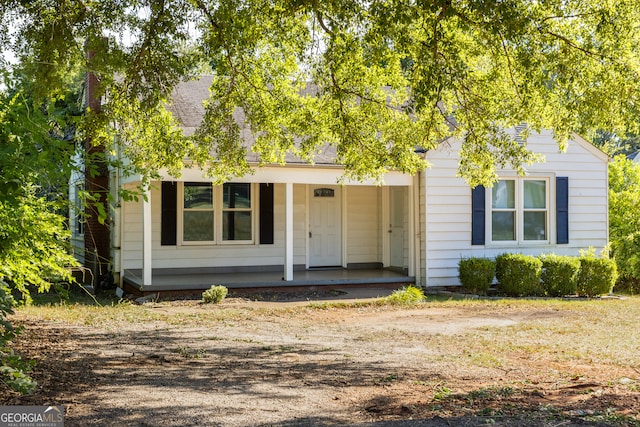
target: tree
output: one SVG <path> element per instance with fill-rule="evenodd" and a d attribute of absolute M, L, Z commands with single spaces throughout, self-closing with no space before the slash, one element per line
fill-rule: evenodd
<path fill-rule="evenodd" d="M 609 165 L 609 236 L 612 241 L 618 240 L 636 232 L 640 232 L 640 165 L 630 160 L 626 159 L 624 155 L 617 155 Z"/>
<path fill-rule="evenodd" d="M 18 296 L 20 301 L 30 301 L 31 290 L 47 291 L 52 283 L 71 282 L 71 268 L 78 262 L 71 256 L 68 243 L 69 234 L 65 216 L 61 214 L 66 202 L 59 199 L 59 191 L 65 188 L 68 179 L 69 161 L 74 148 L 65 136 L 68 131 L 69 117 L 63 117 L 69 112 L 54 103 L 37 105 L 24 91 L 29 89 L 29 85 L 14 81 L 5 81 L 5 90 L 0 93 L 0 382 L 22 392 L 30 392 L 36 385 L 26 374 L 31 364 L 23 361 L 9 348 L 9 343 L 15 336 L 17 331 L 6 318 L 16 303 L 13 295 Z"/>
<path fill-rule="evenodd" d="M 284 162 L 285 153 L 292 152 L 311 161 L 320 144 L 334 144 L 338 162 L 345 165 L 348 178 L 379 178 L 389 168 L 413 173 L 427 165 L 415 152 L 416 146 L 430 150 L 453 135 L 464 139 L 458 173 L 472 185 L 493 183 L 498 165 L 521 170 L 537 158 L 502 130 L 526 122 L 529 130 L 552 128 L 562 148 L 573 131 L 591 137 L 597 128 L 620 135 L 637 131 L 639 7 L 635 0 L 610 1 L 554 0 L 535 3 L 527 0 L 441 0 L 414 2 L 404 0 L 340 1 L 293 0 L 239 1 L 190 0 L 94 1 L 9 0 L 3 4 L 1 26 L 11 35 L 9 23 L 13 21 L 15 38 L 4 35 L 4 46 L 12 39 L 25 71 L 36 83 L 40 97 L 59 92 L 66 71 L 79 63 L 101 77 L 102 91 L 110 95 L 102 114 L 88 118 L 84 131 L 95 136 L 96 143 L 113 144 L 113 132 L 119 133 L 123 151 L 133 160 L 132 166 L 148 178 L 162 166 L 178 173 L 185 157 L 193 159 L 215 179 L 225 180 L 248 171 L 238 125 L 231 116 L 236 107 L 242 107 L 256 139 L 254 148 L 264 163 Z M 192 137 L 177 133 L 163 106 L 176 82 L 206 69 L 214 78 L 204 123 Z M 89 60 L 82 55 L 86 48 L 103 53 Z"/>
<path fill-rule="evenodd" d="M 620 274 L 616 286 L 621 290 L 625 290 L 636 293 L 640 291 L 640 165 L 628 159 L 623 155 L 617 155 L 609 165 L 609 236 L 611 247 L 611 255 L 615 258 Z"/>

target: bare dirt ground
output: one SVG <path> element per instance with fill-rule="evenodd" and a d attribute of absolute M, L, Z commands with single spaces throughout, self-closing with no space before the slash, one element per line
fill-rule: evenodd
<path fill-rule="evenodd" d="M 296 426 L 300 425 L 417 426 L 477 426 L 481 425 L 562 426 L 634 425 L 640 410 L 638 386 L 638 369 L 552 358 L 545 354 L 518 352 L 504 355 L 508 364 L 483 359 L 482 351 L 457 347 L 456 341 L 480 342 L 499 330 L 547 318 L 560 318 L 572 315 L 556 310 L 487 309 L 472 305 L 407 308 L 369 306 L 345 308 L 304 307 L 305 303 L 264 303 L 233 298 L 216 307 L 193 301 L 150 304 L 135 309 L 145 310 L 146 321 L 137 319 L 78 323 L 36 319 L 18 313 L 13 320 L 26 326 L 16 345 L 21 354 L 38 362 L 33 375 L 40 385 L 33 395 L 23 397 L 5 393 L 0 399 L 0 405 L 60 404 L 66 406 L 66 426 Z"/>

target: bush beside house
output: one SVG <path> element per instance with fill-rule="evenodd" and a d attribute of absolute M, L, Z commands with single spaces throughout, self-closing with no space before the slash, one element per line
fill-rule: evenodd
<path fill-rule="evenodd" d="M 593 256 L 584 256 L 580 258 L 580 267 L 577 278 L 577 294 L 580 296 L 593 297 L 604 294 L 608 294 L 613 290 L 617 277 L 617 267 L 614 260 L 606 258 L 597 258 Z"/>
<path fill-rule="evenodd" d="M 577 257 L 561 256 L 553 254 L 546 254 L 540 256 L 542 263 L 542 272 L 541 279 L 545 295 L 556 297 L 576 294 L 577 288 L 577 275 L 580 268 L 580 261 Z"/>
<path fill-rule="evenodd" d="M 496 277 L 498 281 L 498 289 L 506 295 L 515 297 L 531 295 L 542 295 L 542 290 L 540 280 L 542 272 L 542 261 L 536 257 L 520 254 L 507 253 L 496 256 Z"/>
<path fill-rule="evenodd" d="M 459 276 L 463 290 L 484 295 L 493 281 L 493 270 L 498 283 L 496 289 L 504 295 L 517 297 L 526 296 L 550 296 L 554 297 L 570 295 L 593 297 L 611 293 L 618 276 L 615 260 L 607 258 L 598 258 L 591 254 L 575 257 L 544 254 L 537 257 L 520 254 L 505 253 L 496 257 L 495 261 L 485 258 L 471 258 L 459 260 Z"/>
<path fill-rule="evenodd" d="M 493 282 L 496 272 L 496 263 L 494 260 L 486 258 L 469 258 L 460 260 L 459 265 L 459 279 L 464 289 L 469 292 L 482 295 L 485 295 Z"/>

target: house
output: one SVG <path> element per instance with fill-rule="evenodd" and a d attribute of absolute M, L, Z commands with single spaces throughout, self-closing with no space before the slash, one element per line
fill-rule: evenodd
<path fill-rule="evenodd" d="M 581 250 L 594 248 L 598 254 L 608 244 L 608 156 L 576 134 L 570 139 L 566 152 L 560 153 L 551 131 L 540 133 L 531 133 L 526 145 L 535 152 L 544 155 L 546 162 L 527 166 L 527 175 L 521 178 L 513 171 L 505 170 L 499 171 L 499 182 L 491 188 L 478 187 L 471 189 L 456 173 L 460 141 L 449 141 L 427 155 L 432 167 L 424 172 L 420 178 L 421 284 L 428 286 L 458 286 L 457 267 L 459 259 L 471 257 L 494 257 L 507 251 L 535 255 L 550 253 L 561 255 L 579 255 Z"/>
<path fill-rule="evenodd" d="M 411 283 L 423 286 L 459 286 L 457 275 L 458 260 L 473 256 L 491 257 L 504 252 L 576 254 L 590 246 L 600 250 L 607 244 L 607 156 L 577 135 L 569 141 L 567 153 L 560 153 L 551 133 L 531 134 L 527 146 L 546 156 L 546 162 L 529 167 L 526 178 L 509 171 L 500 171 L 500 181 L 492 189 L 470 188 L 456 173 L 460 141 L 450 139 L 426 155 L 432 168 L 413 176 L 397 172 L 386 173 L 383 186 L 372 182 L 348 182 L 337 184 L 344 170 L 333 162 L 330 150 L 317 157 L 313 166 L 290 156 L 286 165 L 257 166 L 254 173 L 214 187 L 199 169 L 184 169 L 179 179 L 161 171 L 162 180 L 154 181 L 144 199 L 118 202 L 112 224 L 112 269 L 119 285 L 137 293 L 204 290 L 216 283 L 234 287 L 270 287 L 349 284 L 398 287 Z M 188 134 L 193 132 L 204 112 L 202 101 L 208 94 L 208 82 L 203 79 L 180 84 L 175 90 L 172 110 Z M 112 170 L 111 184 L 135 189 L 140 177 L 125 177 Z M 73 229 L 77 246 L 82 246 L 80 223 Z"/>

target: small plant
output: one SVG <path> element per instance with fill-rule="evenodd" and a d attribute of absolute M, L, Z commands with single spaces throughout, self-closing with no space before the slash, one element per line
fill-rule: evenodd
<path fill-rule="evenodd" d="M 419 288 L 409 285 L 393 292 L 390 296 L 386 297 L 385 300 L 388 303 L 396 305 L 413 305 L 424 301 L 425 297 L 423 291 Z"/>
<path fill-rule="evenodd" d="M 605 294 L 610 294 L 618 276 L 616 263 L 612 259 L 606 258 L 598 258 L 590 254 L 580 257 L 580 268 L 577 278 L 577 294 L 580 296 L 593 297 Z"/>
<path fill-rule="evenodd" d="M 218 304 L 222 302 L 225 298 L 227 296 L 228 290 L 225 286 L 217 285 L 213 285 L 208 290 L 204 291 L 202 295 L 202 299 L 204 303 L 211 303 Z"/>
<path fill-rule="evenodd" d="M 187 359 L 198 359 L 202 358 L 206 356 L 206 349 L 195 349 L 188 347 L 184 346 L 180 346 L 172 351 Z"/>
<path fill-rule="evenodd" d="M 575 295 L 576 291 L 576 280 L 578 272 L 580 268 L 580 261 L 578 258 L 569 256 L 561 256 L 553 254 L 539 256 L 542 263 L 542 273 L 541 277 L 544 290 L 546 295 L 553 296 Z"/>
<path fill-rule="evenodd" d="M 535 257 L 521 254 L 513 254 L 505 253 L 496 257 L 496 275 L 499 289 L 507 295 L 516 297 L 523 296 L 538 295 L 542 294 L 540 279 L 542 272 L 542 261 Z"/>
<path fill-rule="evenodd" d="M 493 282 L 495 276 L 496 266 L 496 261 L 486 258 L 469 258 L 460 260 L 458 266 L 460 282 L 465 290 L 474 293 L 485 295 Z"/>
<path fill-rule="evenodd" d="M 435 391 L 433 399 L 435 401 L 442 401 L 450 397 L 451 393 L 451 389 L 443 386 L 441 387 L 440 387 L 436 390 Z"/>

